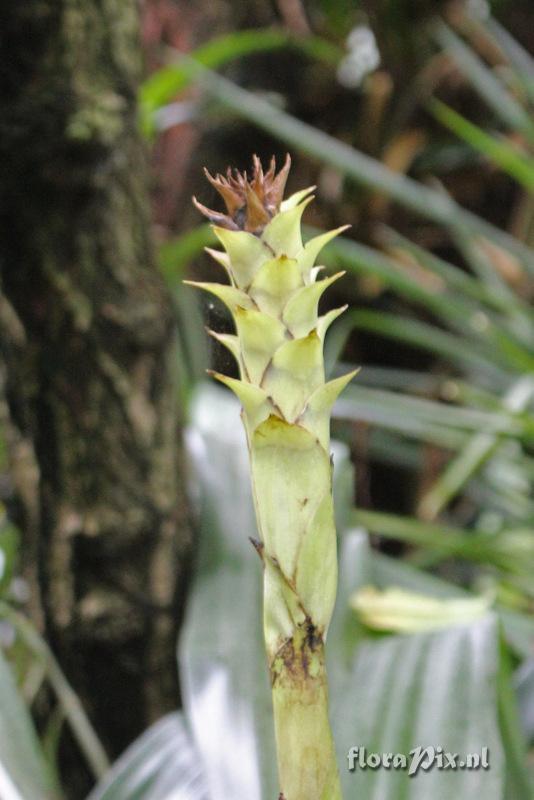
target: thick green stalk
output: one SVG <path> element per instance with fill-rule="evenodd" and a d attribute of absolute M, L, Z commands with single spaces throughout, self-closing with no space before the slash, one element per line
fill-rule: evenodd
<path fill-rule="evenodd" d="M 323 648 L 336 596 L 337 564 L 329 441 L 329 421 L 332 404 L 354 373 L 325 383 L 322 342 L 328 326 L 343 308 L 318 316 L 318 303 L 323 292 L 339 275 L 317 281 L 319 269 L 313 266 L 320 250 L 338 231 L 322 234 L 303 246 L 300 229 L 301 216 L 310 199 L 308 189 L 280 202 L 289 162 L 277 177 L 272 169 L 265 175 L 256 159 L 253 179 L 249 183 L 244 176 L 210 179 L 227 203 L 229 217 L 199 207 L 218 224 L 213 228 L 225 252 L 210 252 L 227 270 L 231 285 L 211 283 L 195 284 L 219 297 L 232 311 L 237 335 L 212 334 L 232 352 L 239 366 L 240 379 L 214 375 L 233 390 L 242 403 L 251 464 L 253 490 L 260 540 L 256 545 L 264 566 L 264 633 L 272 686 L 281 796 L 285 800 L 340 800 L 341 793 L 328 712 L 328 692 Z"/>
<path fill-rule="evenodd" d="M 282 797 L 297 800 L 315 798 L 322 800 L 338 800 L 341 796 L 338 771 L 328 715 L 328 694 L 324 654 L 324 644 L 322 640 L 313 641 L 313 634 L 308 634 L 305 629 L 300 629 L 284 646 L 271 667 L 272 691 L 280 782 L 282 789 Z"/>

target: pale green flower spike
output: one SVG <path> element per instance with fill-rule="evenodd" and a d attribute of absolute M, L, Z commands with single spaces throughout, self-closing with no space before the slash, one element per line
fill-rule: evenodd
<path fill-rule="evenodd" d="M 336 597 L 337 563 L 329 440 L 329 424 L 332 405 L 355 372 L 325 383 L 323 341 L 327 327 L 343 308 L 319 317 L 318 304 L 325 289 L 344 273 L 318 280 L 315 260 L 322 247 L 342 229 L 323 234 L 302 245 L 301 218 L 313 187 L 281 201 L 290 164 L 288 155 L 284 168 L 276 176 L 274 158 L 266 175 L 255 156 L 252 181 L 238 173 L 208 178 L 226 201 L 227 215 L 196 205 L 211 221 L 225 252 L 209 251 L 227 271 L 232 285 L 209 283 L 193 284 L 214 294 L 226 304 L 235 320 L 236 335 L 212 334 L 232 352 L 239 366 L 240 379 L 213 375 L 234 391 L 242 405 L 250 455 L 253 490 L 260 540 L 256 545 L 264 566 L 264 635 L 271 678 L 281 795 L 282 800 L 341 800 L 341 791 L 328 715 L 328 697 L 324 653 L 324 644 Z"/>

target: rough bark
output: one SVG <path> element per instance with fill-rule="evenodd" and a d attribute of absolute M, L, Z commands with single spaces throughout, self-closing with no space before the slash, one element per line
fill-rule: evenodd
<path fill-rule="evenodd" d="M 13 477 L 24 538 L 24 570 L 31 582 L 33 615 L 42 622 L 68 675 L 87 704 L 99 731 L 112 751 L 120 750 L 146 723 L 177 703 L 175 657 L 176 619 L 189 540 L 182 493 L 176 400 L 173 373 L 173 315 L 170 301 L 155 268 L 150 244 L 145 153 L 137 132 L 135 100 L 140 68 L 137 1 L 131 0 L 26 0 L 5 5 L 2 24 L 0 155 L 5 166 L 0 199 L 0 341 L 5 368 Z"/>

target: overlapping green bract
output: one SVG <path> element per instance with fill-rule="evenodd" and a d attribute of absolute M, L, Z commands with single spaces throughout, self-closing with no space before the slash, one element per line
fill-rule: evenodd
<path fill-rule="evenodd" d="M 312 627 L 315 636 L 324 640 L 334 604 L 337 579 L 336 543 L 332 500 L 329 446 L 329 419 L 333 402 L 355 373 L 325 383 L 323 341 L 328 326 L 344 309 L 340 307 L 320 317 L 317 308 L 323 291 L 342 274 L 319 279 L 320 268 L 313 266 L 320 250 L 339 230 L 319 235 L 304 245 L 301 236 L 301 215 L 311 200 L 309 188 L 288 198 L 260 235 L 214 227 L 225 252 L 209 251 L 228 272 L 230 285 L 211 283 L 195 284 L 219 297 L 233 313 L 236 335 L 212 334 L 231 351 L 239 364 L 240 380 L 215 373 L 215 377 L 230 387 L 241 400 L 251 459 L 253 485 L 263 561 L 265 588 L 264 621 L 267 649 L 271 666 L 277 653 L 299 628 Z"/>

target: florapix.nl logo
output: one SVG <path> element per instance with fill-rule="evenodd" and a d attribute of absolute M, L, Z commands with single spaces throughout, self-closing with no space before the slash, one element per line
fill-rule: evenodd
<path fill-rule="evenodd" d="M 489 751 L 488 747 L 482 747 L 480 752 L 473 752 L 462 755 L 458 753 L 446 751 L 442 746 L 416 746 L 407 753 L 377 752 L 368 752 L 364 746 L 352 746 L 347 754 L 348 769 L 352 772 L 358 770 L 372 769 L 404 770 L 410 777 L 414 777 L 421 771 L 426 772 L 432 769 L 445 770 L 468 770 L 489 769 Z"/>

